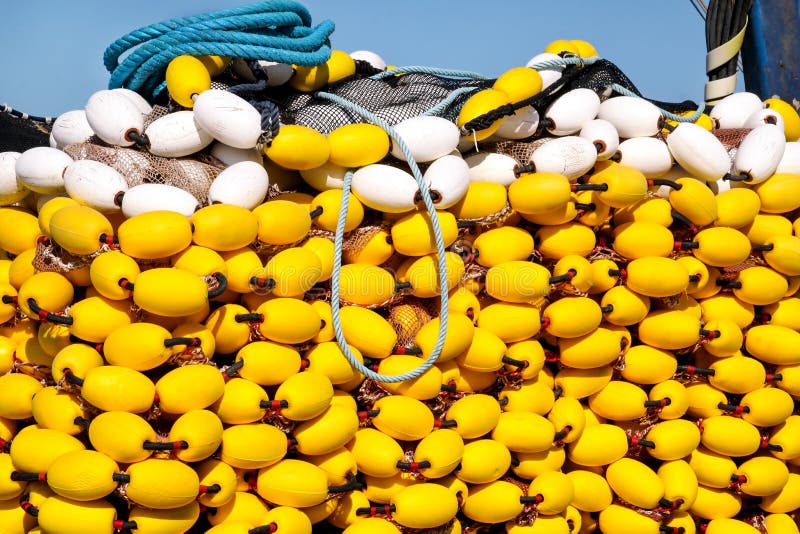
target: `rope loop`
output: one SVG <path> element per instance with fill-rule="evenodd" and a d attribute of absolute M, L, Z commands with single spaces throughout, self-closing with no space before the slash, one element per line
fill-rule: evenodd
<path fill-rule="evenodd" d="M 344 230 L 348 208 L 353 172 L 349 169 L 343 178 L 342 199 L 338 217 L 334 243 L 334 260 L 331 281 L 331 306 L 333 325 L 338 345 L 352 367 L 369 378 L 381 382 L 395 383 L 413 379 L 420 376 L 433 366 L 437 360 L 443 347 L 447 330 L 448 316 L 447 267 L 445 255 L 446 249 L 435 207 L 429 188 L 407 144 L 387 122 L 365 109 L 339 96 L 325 92 L 317 92 L 315 96 L 328 100 L 380 127 L 385 131 L 401 150 L 418 185 L 421 198 L 430 217 L 437 255 L 437 266 L 439 285 L 442 290 L 440 296 L 440 325 L 436 342 L 433 351 L 416 369 L 396 375 L 386 375 L 377 373 L 360 362 L 351 351 L 346 341 L 341 322 L 339 289 L 342 260 Z"/>

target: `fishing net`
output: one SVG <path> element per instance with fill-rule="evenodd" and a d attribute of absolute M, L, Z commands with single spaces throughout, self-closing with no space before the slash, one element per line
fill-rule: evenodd
<path fill-rule="evenodd" d="M 495 79 L 472 79 L 435 73 L 435 69 L 429 69 L 434 73 L 414 72 L 390 76 L 357 74 L 328 87 L 324 90 L 355 104 L 371 112 L 391 125 L 419 115 L 436 115 L 455 122 L 464 103 L 475 91 L 490 88 Z M 466 125 L 466 129 L 479 129 L 483 122 L 487 126 L 499 118 L 513 114 L 516 109 L 532 106 L 542 114 L 552 102 L 565 93 L 576 88 L 590 88 L 605 98 L 610 97 L 618 88 L 642 96 L 634 84 L 616 65 L 606 60 L 599 60 L 593 63 L 565 66 L 560 79 L 531 98 L 517 104 L 504 106 L 475 119 Z M 278 89 L 268 89 L 263 95 L 279 105 L 282 123 L 304 125 L 326 134 L 343 125 L 362 122 L 361 117 L 322 97 L 282 87 Z M 672 113 L 695 111 L 698 105 L 693 102 L 669 103 L 650 100 L 656 105 Z"/>
<path fill-rule="evenodd" d="M 38 122 L 24 116 L 20 117 L 13 115 L 4 108 L 0 108 L 0 152 L 10 151 L 21 152 L 39 146 L 48 146 L 49 142 L 50 125 L 43 122 Z"/>

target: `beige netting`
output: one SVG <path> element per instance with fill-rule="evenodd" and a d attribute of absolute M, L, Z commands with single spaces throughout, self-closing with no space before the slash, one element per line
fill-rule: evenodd
<path fill-rule="evenodd" d="M 728 152 L 732 162 L 734 160 L 738 147 L 746 136 L 752 129 L 740 128 L 733 129 L 721 129 L 713 130 L 712 132 L 720 141 Z"/>
<path fill-rule="evenodd" d="M 43 272 L 50 272 L 65 273 L 71 271 L 80 269 L 91 264 L 96 255 L 104 250 L 98 240 L 98 252 L 94 254 L 86 256 L 75 255 L 68 252 L 54 242 L 48 239 L 42 239 L 37 242 L 35 254 L 32 263 L 33 267 L 38 271 Z"/>
<path fill-rule="evenodd" d="M 481 148 L 491 152 L 503 154 L 511 157 L 521 164 L 525 164 L 530 161 L 530 157 L 536 149 L 557 138 L 541 138 L 531 141 L 521 141 L 505 140 L 492 144 L 482 145 Z"/>
<path fill-rule="evenodd" d="M 87 142 L 69 145 L 63 149 L 69 156 L 76 160 L 88 159 L 100 162 L 110 166 L 123 175 L 130 187 L 147 183 L 157 183 L 171 185 L 187 191 L 195 197 L 202 206 L 208 203 L 207 194 L 213 180 L 225 167 L 220 161 L 210 155 L 199 153 L 191 157 L 177 158 L 168 158 L 155 156 L 147 152 L 129 148 L 113 147 Z"/>
<path fill-rule="evenodd" d="M 427 302 L 421 299 L 408 298 L 404 303 L 389 308 L 389 315 L 388 320 L 397 333 L 398 337 L 397 346 L 409 348 L 414 344 L 414 338 L 421 327 L 432 319 L 432 315 L 429 310 L 429 306 Z"/>

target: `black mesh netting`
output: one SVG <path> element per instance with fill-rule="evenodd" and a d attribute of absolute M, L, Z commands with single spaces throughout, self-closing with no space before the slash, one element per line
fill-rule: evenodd
<path fill-rule="evenodd" d="M 326 91 L 348 100 L 375 114 L 393 126 L 406 119 L 421 115 L 442 102 L 455 90 L 464 87 L 483 89 L 491 87 L 493 80 L 464 80 L 426 74 L 413 73 L 397 76 L 391 76 L 381 79 L 355 76 L 328 87 Z M 286 92 L 276 99 L 281 108 L 281 122 L 304 125 L 326 134 L 338 127 L 352 123 L 362 122 L 361 118 L 333 103 L 310 93 Z M 452 100 L 438 115 L 454 122 L 461 108 L 470 95 L 464 94 Z"/>
<path fill-rule="evenodd" d="M 470 88 L 483 89 L 491 87 L 495 80 L 464 80 L 429 74 L 411 73 L 375 79 L 359 74 L 328 87 L 326 91 L 348 100 L 375 114 L 392 125 L 427 112 L 445 102 L 444 106 L 437 110 L 436 115 L 455 121 L 461 108 L 470 95 L 465 93 L 448 100 L 452 93 L 459 88 Z M 611 61 L 599 60 L 589 65 L 571 65 L 564 68 L 562 77 L 555 83 L 528 100 L 498 109 L 467 124 L 466 129 L 482 129 L 501 117 L 512 114 L 514 110 L 530 105 L 534 107 L 542 114 L 553 101 L 568 91 L 578 88 L 589 88 L 596 91 L 603 97 L 611 96 L 610 87 L 615 84 L 636 94 L 642 96 L 631 80 Z M 312 93 L 303 93 L 284 88 L 270 91 L 268 97 L 280 106 L 282 123 L 304 125 L 326 134 L 338 127 L 352 123 L 363 122 L 360 117 L 325 99 L 316 96 Z M 656 105 L 670 112 L 677 113 L 697 110 L 697 104 L 690 101 L 672 103 L 650 100 Z"/>
<path fill-rule="evenodd" d="M 19 152 L 23 152 L 28 149 L 40 146 L 49 146 L 49 125 L 28 119 L 20 118 L 6 112 L 0 111 L 0 152 L 10 151 Z"/>

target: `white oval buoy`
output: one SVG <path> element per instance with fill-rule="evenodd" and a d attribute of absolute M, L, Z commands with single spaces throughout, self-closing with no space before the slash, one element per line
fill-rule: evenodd
<path fill-rule="evenodd" d="M 74 160 L 64 152 L 55 148 L 47 147 L 34 147 L 22 153 L 16 161 L 15 170 L 18 179 L 29 189 L 35 192 L 48 194 L 64 191 L 64 182 L 63 175 L 65 170 Z"/>
<path fill-rule="evenodd" d="M 551 124 L 547 125 L 547 130 L 551 133 L 558 136 L 569 135 L 579 132 L 583 126 L 596 117 L 600 106 L 600 99 L 595 91 L 585 88 L 578 88 L 567 92 L 554 101 L 548 108 L 545 114 L 546 119 L 550 120 Z"/>
<path fill-rule="evenodd" d="M 610 98 L 601 103 L 596 117 L 607 120 L 615 126 L 621 138 L 645 137 L 654 135 L 660 130 L 661 112 L 658 107 L 643 98 L 623 95 Z"/>
<path fill-rule="evenodd" d="M 763 124 L 770 124 L 778 126 L 783 131 L 785 131 L 785 127 L 783 118 L 781 114 L 771 108 L 765 108 L 757 111 L 750 115 L 745 121 L 743 127 L 751 129 L 755 128 Z"/>
<path fill-rule="evenodd" d="M 31 192 L 22 182 L 18 180 L 15 169 L 16 163 L 21 154 L 18 152 L 0 152 L 0 206 L 5 206 L 13 204 L 23 199 Z"/>
<path fill-rule="evenodd" d="M 70 164 L 64 172 L 64 183 L 67 194 L 76 201 L 100 211 L 112 211 L 121 209 L 117 202 L 117 194 L 128 191 L 128 186 L 124 177 L 112 167 L 93 160 L 79 160 Z"/>
<path fill-rule="evenodd" d="M 429 162 L 448 154 L 458 146 L 460 135 L 458 128 L 455 124 L 443 118 L 432 116 L 416 116 L 398 123 L 394 128 L 397 133 L 407 145 L 413 158 L 418 162 Z M 391 154 L 401 160 L 407 160 L 397 143 L 392 140 Z"/>
<path fill-rule="evenodd" d="M 324 191 L 330 189 L 341 189 L 343 186 L 343 179 L 348 169 L 330 162 L 327 162 L 321 166 L 313 169 L 301 171 L 299 172 L 304 181 L 319 191 Z"/>
<path fill-rule="evenodd" d="M 539 126 L 540 117 L 538 111 L 531 106 L 526 106 L 515 111 L 513 115 L 508 116 L 503 119 L 499 127 L 491 137 L 495 137 L 506 139 L 523 139 L 533 136 L 536 132 Z M 468 135 L 465 139 L 469 139 Z"/>
<path fill-rule="evenodd" d="M 143 115 L 149 115 L 152 111 L 152 107 L 146 99 L 138 93 L 127 88 L 117 88 L 111 90 L 114 92 L 122 95 L 129 99 Z"/>
<path fill-rule="evenodd" d="M 446 209 L 458 203 L 465 194 L 469 185 L 469 166 L 460 156 L 446 155 L 434 161 L 423 174 L 423 178 L 429 187 L 431 196 L 437 209 Z"/>
<path fill-rule="evenodd" d="M 774 173 L 779 173 L 800 174 L 800 142 L 794 141 L 796 142 L 788 142 L 785 144 L 784 153 Z"/>
<path fill-rule="evenodd" d="M 215 89 L 209 89 L 199 94 L 194 101 L 194 109 L 195 119 L 199 125 L 216 139 L 221 142 L 236 148 L 248 149 L 256 146 L 261 134 L 261 114 L 249 103 L 240 97 L 229 92 Z"/>
<path fill-rule="evenodd" d="M 750 131 L 741 143 L 736 153 L 732 174 L 744 174 L 750 176 L 746 183 L 755 184 L 762 182 L 769 178 L 775 171 L 782 158 L 786 143 L 783 130 L 776 125 L 764 124 Z"/>
<path fill-rule="evenodd" d="M 740 128 L 744 127 L 746 121 L 751 115 L 764 107 L 764 105 L 759 96 L 753 93 L 745 92 L 738 92 L 730 95 L 722 99 L 714 105 L 709 114 L 710 117 L 715 120 L 717 127 L 721 129 Z"/>
<path fill-rule="evenodd" d="M 466 157 L 465 160 L 469 168 L 469 180 L 472 182 L 478 181 L 483 182 L 494 182 L 507 186 L 516 181 L 517 177 L 514 172 L 514 168 L 519 164 L 514 158 L 504 154 L 488 152 L 480 152 Z"/>
<path fill-rule="evenodd" d="M 663 177 L 673 167 L 673 160 L 666 143 L 656 137 L 638 137 L 625 140 L 618 146 L 619 163 L 638 169 L 647 179 Z"/>
<path fill-rule="evenodd" d="M 588 172 L 597 160 L 597 150 L 591 142 L 579 136 L 564 136 L 553 140 L 546 143 L 534 151 L 530 158 L 535 167 L 535 172 L 552 172 L 564 175 L 570 180 L 574 180 Z"/>
<path fill-rule="evenodd" d="M 149 141 L 148 151 L 156 156 L 169 157 L 180 157 L 189 155 L 201 150 L 213 142 L 213 137 L 198 125 L 192 110 L 185 110 L 168 114 L 152 122 L 144 131 Z"/>
<path fill-rule="evenodd" d="M 105 142 L 111 145 L 126 147 L 134 144 L 134 140 L 130 137 L 130 133 L 141 134 L 144 128 L 144 116 L 135 103 L 125 94 L 109 90 L 102 90 L 94 93 L 89 99 L 85 107 L 86 118 L 94 133 Z"/>
<path fill-rule="evenodd" d="M 542 79 L 542 89 L 546 88 L 554 83 L 562 77 L 563 67 L 548 67 L 546 68 L 536 69 L 539 73 Z M 556 54 L 544 52 L 536 55 L 527 62 L 526 66 L 529 67 L 534 68 L 536 65 L 546 61 L 563 59 Z"/>
<path fill-rule="evenodd" d="M 365 50 L 358 50 L 350 53 L 350 57 L 356 60 L 364 61 L 370 64 L 374 68 L 380 70 L 386 70 L 387 65 L 384 59 L 379 55 L 371 51 Z"/>
<path fill-rule="evenodd" d="M 279 86 L 287 83 L 294 73 L 292 65 L 284 63 L 280 63 L 272 61 L 262 60 L 257 60 L 256 65 L 267 75 L 267 86 Z"/>
<path fill-rule="evenodd" d="M 232 147 L 220 142 L 214 142 L 210 149 L 210 154 L 218 159 L 227 166 L 243 161 L 251 161 L 256 163 L 263 164 L 263 159 L 262 152 L 255 148 L 243 149 Z"/>
<path fill-rule="evenodd" d="M 586 123 L 580 130 L 579 135 L 594 144 L 598 152 L 597 156 L 598 160 L 605 160 L 612 156 L 616 151 L 619 145 L 619 136 L 617 131 L 613 124 L 606 120 L 602 119 L 595 119 Z"/>
<path fill-rule="evenodd" d="M 694 123 L 679 123 L 677 127 L 667 136 L 666 141 L 671 154 L 679 165 L 685 169 L 693 176 L 704 181 L 712 182 L 720 179 L 729 172 L 731 165 L 729 154 L 719 139 L 709 131 Z"/>
<path fill-rule="evenodd" d="M 269 187 L 269 178 L 266 169 L 260 164 L 249 161 L 243 161 L 227 167 L 214 179 L 208 193 L 209 204 L 219 203 L 236 205 L 251 210 L 262 203 L 267 194 Z"/>
<path fill-rule="evenodd" d="M 352 191 L 364 205 L 374 209 L 390 213 L 401 213 L 413 210 L 415 206 L 414 198 L 418 190 L 417 182 L 411 174 L 398 168 L 381 164 L 372 164 L 361 168 L 354 173 L 352 180 Z"/>
<path fill-rule="evenodd" d="M 82 143 L 88 141 L 95 133 L 87 121 L 85 111 L 81 110 L 74 110 L 63 113 L 57 117 L 53 124 L 51 132 L 52 139 L 55 141 L 55 148 L 63 148 L 68 145 L 76 143 Z"/>
<path fill-rule="evenodd" d="M 184 190 L 177 187 L 164 184 L 149 183 L 135 186 L 127 190 L 122 197 L 121 209 L 126 218 L 152 211 L 171 211 L 190 217 L 200 207 L 196 198 Z"/>

